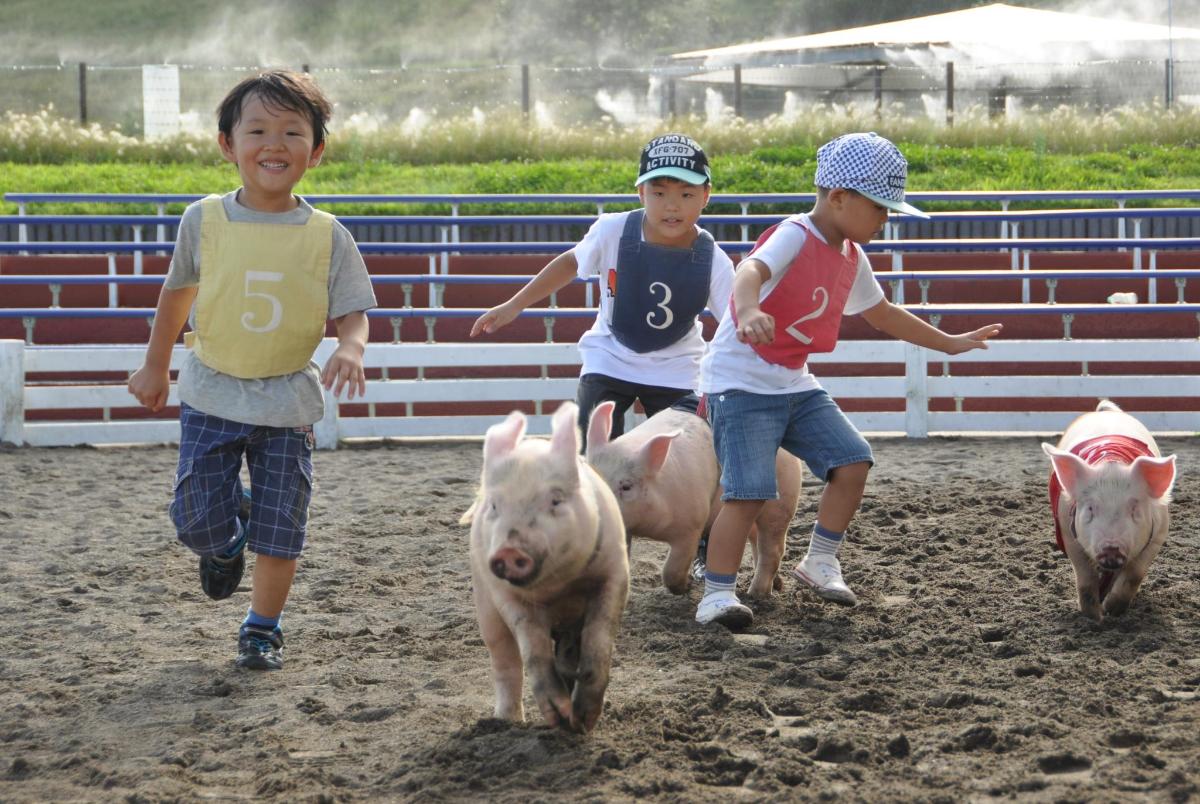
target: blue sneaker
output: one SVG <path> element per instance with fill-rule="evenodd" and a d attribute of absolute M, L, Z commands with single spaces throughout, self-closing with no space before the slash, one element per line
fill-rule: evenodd
<path fill-rule="evenodd" d="M 240 630 L 238 643 L 239 653 L 235 663 L 236 667 L 258 670 L 281 670 L 283 666 L 283 632 L 278 628 L 270 630 L 250 625 L 244 625 Z"/>
<path fill-rule="evenodd" d="M 236 591 L 243 577 L 245 565 L 246 528 L 250 513 L 250 492 L 246 490 L 237 516 L 242 525 L 242 535 L 232 555 L 216 556 L 202 556 L 199 560 L 199 573 L 201 586 L 206 595 L 212 600 L 222 600 L 228 598 Z"/>

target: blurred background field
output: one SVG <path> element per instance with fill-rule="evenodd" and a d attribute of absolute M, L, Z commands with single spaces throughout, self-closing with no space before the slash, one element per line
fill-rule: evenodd
<path fill-rule="evenodd" d="M 911 190 L 1066 189 L 1156 189 L 1200 186 L 1200 61 L 1182 49 L 1173 53 L 1174 96 L 1162 94 L 1163 53 L 1147 52 L 1113 61 L 1074 61 L 1068 52 L 1014 51 L 1004 65 L 959 65 L 951 125 L 944 87 L 920 84 L 911 65 L 838 65 L 838 90 L 817 92 L 746 85 L 735 102 L 728 85 L 691 80 L 671 55 L 692 49 L 855 26 L 982 5 L 949 0 L 847 5 L 804 0 L 681 0 L 668 6 L 631 0 L 453 0 L 268 2 L 251 7 L 214 0 L 167 6 L 147 0 L 115 0 L 81 5 L 65 0 L 6 0 L 0 50 L 0 190 L 32 192 L 212 192 L 235 186 L 236 174 L 216 151 L 214 109 L 226 89 L 261 65 L 309 69 L 337 104 L 325 163 L 298 188 L 306 193 L 629 193 L 641 144 L 656 133 L 681 129 L 700 139 L 713 159 L 717 192 L 810 192 L 817 145 L 847 130 L 875 130 L 899 142 L 909 160 Z M 180 133 L 148 141 L 142 134 L 142 64 L 179 67 Z M 1026 2 L 1022 6 L 1167 22 L 1169 0 L 1107 8 L 1094 3 Z M 1174 3 L 1174 25 L 1200 25 L 1200 5 Z M 44 212 L 114 212 L 116 207 L 42 206 Z M 340 213 L 372 212 L 376 208 L 341 206 Z M 1113 105 L 1117 88 L 1130 100 Z"/>

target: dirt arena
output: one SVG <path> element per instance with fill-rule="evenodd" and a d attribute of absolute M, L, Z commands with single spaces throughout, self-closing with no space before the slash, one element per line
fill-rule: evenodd
<path fill-rule="evenodd" d="M 224 799 L 455 801 L 987 801 L 1183 801 L 1200 799 L 1200 440 L 1165 437 L 1160 446 L 1180 457 L 1171 536 L 1128 614 L 1096 627 L 1078 614 L 1069 562 L 1053 549 L 1046 485 L 1048 463 L 1034 438 L 873 439 L 877 460 L 844 557 L 847 579 L 862 599 L 854 610 L 821 603 L 788 580 L 744 636 L 693 623 L 697 590 L 677 599 L 658 586 L 659 546 L 635 543 L 632 585 L 603 718 L 588 737 L 492 720 L 488 656 L 478 634 L 471 602 L 466 528 L 456 523 L 473 496 L 482 451 L 478 442 L 396 444 L 318 454 L 309 543 L 285 617 L 286 670 L 267 674 L 234 670 L 235 631 L 250 598 L 246 586 L 228 601 L 210 602 L 199 590 L 194 558 L 174 542 L 167 514 L 175 449 L 0 449 L 0 800 L 13 802 Z M 809 483 L 792 530 L 785 569 L 798 559 L 815 509 L 816 490 Z"/>

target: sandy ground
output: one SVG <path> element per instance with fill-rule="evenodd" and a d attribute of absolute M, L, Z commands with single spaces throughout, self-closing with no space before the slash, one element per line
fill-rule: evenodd
<path fill-rule="evenodd" d="M 456 522 L 473 497 L 481 454 L 479 443 L 417 443 L 319 453 L 310 541 L 285 618 L 287 666 L 281 674 L 238 671 L 232 666 L 236 627 L 248 604 L 248 588 L 217 604 L 202 596 L 192 556 L 174 542 L 167 514 L 174 449 L 0 449 L 0 801 L 221 799 L 465 801 L 654 800 L 1183 801 L 1200 799 L 1200 440 L 1163 438 L 1163 448 L 1180 456 L 1172 535 L 1128 614 L 1096 627 L 1078 614 L 1069 562 L 1054 550 L 1045 488 L 1048 464 L 1034 437 L 917 440 L 874 439 L 878 461 L 844 555 L 848 580 L 863 600 L 854 610 L 823 603 L 787 582 L 745 636 L 692 622 L 697 590 L 677 599 L 658 586 L 659 545 L 635 543 L 632 585 L 604 716 L 588 737 L 492 720 L 488 659 L 474 620 L 467 562 L 467 530 Z M 798 559 L 815 509 L 815 487 L 809 482 L 791 533 L 786 568 Z"/>

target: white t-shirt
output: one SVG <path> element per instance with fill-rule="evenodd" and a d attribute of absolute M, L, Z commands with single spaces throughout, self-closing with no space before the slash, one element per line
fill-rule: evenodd
<path fill-rule="evenodd" d="M 763 360 L 749 345 L 738 340 L 730 315 L 721 321 L 702 363 L 700 389 L 705 394 L 735 389 L 764 394 L 796 393 L 820 388 L 819 381 L 808 371 L 807 364 L 797 370 Z M 753 257 L 766 265 L 772 276 L 763 284 L 759 297 L 760 303 L 777 286 L 791 263 L 799 253 L 810 233 L 825 242 L 824 238 L 811 222 L 808 215 L 802 213 L 791 217 L 779 225 Z M 855 315 L 873 307 L 885 299 L 884 291 L 876 278 L 864 253 L 860 249 L 857 273 L 847 298 L 843 315 Z M 856 248 L 852 242 L 846 241 L 843 248 Z M 777 334 L 782 326 L 776 321 Z"/>
<path fill-rule="evenodd" d="M 582 361 L 581 374 L 598 373 L 628 382 L 665 387 L 694 390 L 698 385 L 700 360 L 705 350 L 700 319 L 687 335 L 664 349 L 639 354 L 619 343 L 609 328 L 613 300 L 609 298 L 604 286 L 607 271 L 616 267 L 620 240 L 629 212 L 601 214 L 573 251 L 578 265 L 578 276 L 584 279 L 601 278 L 599 312 L 592 327 L 580 337 L 579 345 Z M 733 265 L 729 257 L 715 244 L 709 280 L 708 308 L 720 322 L 725 319 L 732 291 Z"/>

